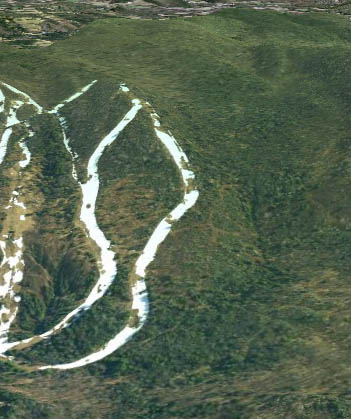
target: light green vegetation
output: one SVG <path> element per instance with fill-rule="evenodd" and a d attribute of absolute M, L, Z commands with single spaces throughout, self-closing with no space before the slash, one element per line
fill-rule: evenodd
<path fill-rule="evenodd" d="M 347 418 L 351 416 L 350 381 L 350 281 L 351 215 L 350 140 L 351 124 L 350 57 L 351 25 L 343 16 L 313 15 L 296 16 L 245 10 L 230 10 L 206 17 L 158 21 L 103 20 L 87 26 L 74 36 L 41 50 L 15 50 L 3 44 L 0 48 L 0 77 L 33 95 L 43 106 L 51 107 L 94 79 L 103 80 L 105 90 L 123 80 L 138 97 L 148 100 L 160 115 L 163 126 L 170 129 L 187 153 L 197 178 L 200 198 L 195 207 L 178 223 L 161 248 L 147 276 L 152 311 L 146 325 L 135 338 L 115 354 L 91 367 L 70 372 L 32 373 L 29 378 L 4 364 L 2 378 L 3 417 L 14 417 L 25 408 L 27 417 L 42 417 L 113 418 Z M 171 164 L 145 160 L 160 152 L 150 138 L 150 155 L 143 145 L 147 121 L 142 114 L 137 125 L 124 133 L 136 147 L 128 147 L 121 136 L 121 156 L 118 141 L 100 163 L 104 189 L 98 203 L 99 222 L 121 250 L 129 238 L 138 251 L 159 216 L 178 200 L 179 187 Z M 86 352 L 124 323 L 124 314 L 116 310 L 116 319 L 109 321 L 116 301 L 121 312 L 128 298 L 126 285 L 131 259 L 121 251 L 122 275 L 106 299 L 67 331 L 67 349 L 58 336 L 47 347 L 45 360 L 70 359 L 78 351 Z M 82 156 L 80 173 L 97 140 L 95 136 L 79 136 L 87 113 L 96 108 L 97 131 L 108 132 L 112 119 L 112 102 L 118 119 L 126 104 L 112 98 L 103 114 L 104 101 L 92 96 L 95 88 L 80 100 L 81 110 L 70 106 L 79 119 L 72 129 L 72 142 Z M 45 350 L 39 345 L 23 353 L 27 360 L 40 359 Z M 147 218 L 142 230 L 138 237 L 132 222 L 144 212 Z M 118 222 L 131 226 L 121 238 Z M 146 188 L 157 205 L 142 199 Z M 163 173 L 169 185 L 169 195 L 160 179 Z M 111 303 L 105 318 L 99 308 Z M 136 167 L 128 167 L 134 161 L 141 174 L 135 175 Z M 95 126 L 93 116 L 89 128 L 89 133 Z M 89 335 L 88 319 L 94 331 Z M 118 187 L 126 182 L 125 193 Z M 107 326 L 106 333 L 95 329 Z"/>

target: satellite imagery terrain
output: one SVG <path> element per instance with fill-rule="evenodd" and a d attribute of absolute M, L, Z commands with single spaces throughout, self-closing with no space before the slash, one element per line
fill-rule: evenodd
<path fill-rule="evenodd" d="M 112 0 L 108 1 L 68 0 L 0 0 L 0 419 L 328 419 L 351 418 L 351 2 L 340 0 L 234 0 Z"/>

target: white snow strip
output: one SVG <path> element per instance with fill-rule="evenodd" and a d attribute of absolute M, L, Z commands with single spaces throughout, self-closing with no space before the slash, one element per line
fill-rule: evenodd
<path fill-rule="evenodd" d="M 172 223 L 180 219 L 188 209 L 192 207 L 197 201 L 199 194 L 197 190 L 186 191 L 191 187 L 189 180 L 194 179 L 194 173 L 187 168 L 188 164 L 188 159 L 184 152 L 171 134 L 167 134 L 159 129 L 160 125 L 157 114 L 153 112 L 152 117 L 156 134 L 173 158 L 176 164 L 181 172 L 185 189 L 184 200 L 166 217 L 159 223 L 146 245 L 143 252 L 136 262 L 135 271 L 139 277 L 132 289 L 132 310 L 136 310 L 139 322 L 136 327 L 127 326 L 112 339 L 105 344 L 102 348 L 95 352 L 74 362 L 54 365 L 43 366 L 38 368 L 40 370 L 53 369 L 66 370 L 81 367 L 93 363 L 102 359 L 111 354 L 130 340 L 144 325 L 149 312 L 149 301 L 145 282 L 146 268 L 154 259 L 159 245 L 163 242 L 171 230 Z M 130 90 L 125 85 L 121 85 L 121 90 L 126 92 Z"/>
<path fill-rule="evenodd" d="M 172 226 L 172 222 L 179 220 L 185 213 L 189 209 L 194 205 L 198 198 L 200 192 L 194 190 L 189 193 L 186 193 L 184 197 L 184 202 L 180 204 L 166 217 L 161 221 L 154 231 L 152 235 L 146 245 L 142 254 L 138 259 L 136 263 L 136 274 L 143 278 L 146 274 L 146 269 L 149 264 L 154 260 L 159 244 L 165 240 L 170 231 Z"/>
<path fill-rule="evenodd" d="M 20 161 L 19 164 L 21 168 L 24 168 L 28 166 L 30 162 L 31 158 L 31 154 L 29 150 L 25 141 L 25 138 L 22 138 L 19 142 L 19 146 L 20 146 L 22 150 L 24 155 L 25 155 L 25 159 Z M 28 130 L 28 137 L 26 138 L 30 138 L 34 136 L 34 133 L 30 125 L 27 121 L 24 121 L 24 123 Z"/>
<path fill-rule="evenodd" d="M 143 327 L 149 311 L 149 303 L 145 283 L 143 280 L 138 280 L 132 288 L 132 296 L 133 300 L 132 309 L 138 311 L 139 323 L 137 327 L 133 327 L 127 326 L 112 339 L 105 344 L 103 348 L 94 353 L 82 358 L 81 359 L 70 363 L 47 366 L 39 367 L 38 370 L 55 369 L 64 370 L 78 368 L 98 361 L 113 353 L 114 352 L 129 341 L 135 333 L 136 333 Z"/>
<path fill-rule="evenodd" d="M 158 245 L 163 241 L 164 241 L 171 229 L 171 224 L 168 223 L 165 217 L 158 225 L 152 234 L 143 251 L 142 255 L 138 259 L 136 263 L 136 274 L 140 276 L 140 277 L 144 277 L 146 273 L 145 270 L 146 268 L 151 262 L 153 260 L 157 250 Z"/>
<path fill-rule="evenodd" d="M 65 147 L 70 154 L 72 159 L 72 177 L 78 182 L 78 178 L 75 166 L 75 161 L 78 157 L 78 155 L 72 151 L 69 143 L 69 139 L 66 134 L 66 126 L 67 124 L 65 118 L 59 115 L 59 110 L 66 104 L 76 99 L 89 90 L 97 81 L 96 79 L 89 84 L 84 87 L 79 91 L 68 98 L 61 103 L 55 106 L 53 109 L 47 112 L 51 114 L 56 114 L 58 115 L 64 142 Z"/>
<path fill-rule="evenodd" d="M 23 215 L 20 215 L 20 221 L 25 221 L 26 219 L 25 215 L 21 214 Z"/>
<path fill-rule="evenodd" d="M 14 242 L 17 246 L 18 248 L 22 249 L 23 247 L 23 239 L 22 237 L 18 238 L 20 239 L 14 240 Z"/>
<path fill-rule="evenodd" d="M 96 79 L 89 84 L 84 87 L 79 91 L 63 101 L 63 102 L 55 106 L 52 110 L 48 111 L 48 113 L 58 113 L 59 110 L 66 104 L 76 99 L 83 94 L 89 90 L 97 81 Z"/>
<path fill-rule="evenodd" d="M 8 142 L 10 137 L 12 133 L 12 126 L 20 122 L 16 117 L 16 113 L 18 108 L 23 105 L 23 102 L 19 101 L 15 101 L 12 107 L 11 107 L 8 115 L 6 121 L 5 129 L 1 137 L 0 142 L 0 164 L 2 163 L 5 157 L 7 150 Z"/>
<path fill-rule="evenodd" d="M 24 155 L 25 155 L 25 159 L 18 162 L 21 168 L 25 168 L 30 162 L 31 158 L 31 154 L 25 142 L 23 140 L 19 142 L 19 146 L 20 146 L 22 150 Z"/>
<path fill-rule="evenodd" d="M 75 160 L 76 160 L 78 156 L 73 151 L 70 146 L 68 136 L 67 138 L 66 131 L 66 121 L 64 117 L 59 117 L 59 120 L 63 137 L 64 144 L 67 151 L 70 153 L 72 162 L 72 177 L 78 182 L 78 178 L 75 166 Z"/>
<path fill-rule="evenodd" d="M 30 125 L 28 121 L 23 121 L 28 130 L 28 136 L 29 138 L 33 136 L 34 136 L 34 134 L 33 130 L 32 130 Z"/>
<path fill-rule="evenodd" d="M 182 174 L 184 184 L 187 186 L 189 185 L 189 180 L 194 178 L 195 176 L 193 172 L 187 168 L 189 161 L 186 155 L 181 148 L 175 139 L 170 133 L 168 134 L 158 129 L 160 126 L 159 120 L 157 114 L 153 113 L 152 117 L 154 124 L 154 129 L 158 137 L 164 145 L 168 150 Z"/>
<path fill-rule="evenodd" d="M 12 133 L 12 128 L 6 128 L 1 137 L 0 142 L 0 164 L 2 163 L 6 154 L 7 149 L 8 141 Z"/>
<path fill-rule="evenodd" d="M 21 95 L 26 99 L 28 103 L 32 105 L 37 109 L 38 113 L 42 113 L 43 109 L 38 103 L 33 100 L 30 96 L 16 88 L 4 82 L 0 81 L 0 84 L 4 85 L 6 87 L 13 92 L 17 94 Z"/>
<path fill-rule="evenodd" d="M 185 187 L 184 201 L 180 204 L 166 217 L 159 224 L 154 231 L 147 244 L 142 254 L 136 262 L 136 274 L 142 277 L 145 277 L 145 269 L 154 259 L 159 244 L 164 240 L 171 230 L 172 223 L 180 219 L 185 213 L 189 209 L 195 204 L 200 193 L 196 190 L 187 193 L 187 189 L 191 186 L 189 181 L 194 179 L 195 176 L 193 172 L 187 168 L 189 161 L 187 157 L 173 136 L 164 132 L 159 129 L 160 126 L 159 117 L 154 111 L 151 115 L 154 125 L 154 129 L 157 136 L 168 150 L 181 173 Z"/>

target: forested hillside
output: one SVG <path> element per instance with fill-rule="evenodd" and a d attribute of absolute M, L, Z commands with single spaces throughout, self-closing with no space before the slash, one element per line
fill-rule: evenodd
<path fill-rule="evenodd" d="M 6 98 L 1 120 L 4 124 L 16 100 L 28 101 L 18 112 L 0 169 L 1 234 L 11 234 L 12 216 L 26 215 L 23 237 L 23 280 L 16 291 L 21 296 L 16 317 L 9 331 L 9 342 L 43 333 L 62 320 L 66 314 L 83 302 L 98 279 L 98 248 L 90 242 L 81 219 L 82 186 L 89 181 L 89 160 L 100 143 L 139 99 L 142 107 L 103 153 L 97 165 L 100 182 L 95 211 L 97 223 L 115 251 L 118 272 L 106 294 L 51 337 L 12 348 L 0 364 L 0 413 L 3 418 L 266 418 L 351 418 L 350 289 L 351 207 L 351 90 L 351 25 L 348 18 L 320 13 L 299 15 L 239 9 L 189 19 L 153 20 L 103 19 L 87 25 L 76 34 L 45 48 L 19 49 L 0 43 L 0 80 L 26 93 L 42 108 L 42 112 L 20 94 L 0 86 Z M 99 349 L 126 326 L 135 327 L 139 322 L 131 304 L 136 262 L 158 223 L 184 199 L 184 192 L 199 191 L 199 198 L 178 221 L 168 218 L 172 227 L 145 273 L 150 310 L 144 325 L 124 346 L 97 363 L 66 371 L 36 369 L 41 366 L 70 363 Z M 186 185 L 178 166 L 156 134 L 155 111 L 164 133 L 171 132 L 190 162 L 183 162 L 183 170 L 193 171 L 195 178 Z M 62 128 L 54 107 L 97 79 L 89 89 L 60 108 L 72 154 L 64 144 Z M 18 162 L 24 157 L 20 143 L 28 124 L 33 133 L 24 139 L 32 158 L 29 165 L 19 169 Z M 6 209 L 14 189 L 22 196 L 27 210 L 16 209 Z M 74 162 L 77 180 L 71 175 Z"/>

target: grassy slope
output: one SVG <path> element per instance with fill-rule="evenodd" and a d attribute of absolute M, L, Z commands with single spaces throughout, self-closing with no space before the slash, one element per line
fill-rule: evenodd
<path fill-rule="evenodd" d="M 81 417 L 116 417 L 297 418 L 338 418 L 351 416 L 349 335 L 350 327 L 349 275 L 350 223 L 350 118 L 349 65 L 351 28 L 344 18 L 325 16 L 287 16 L 269 12 L 235 10 L 190 20 L 144 21 L 105 20 L 86 27 L 76 36 L 43 50 L 20 51 L 1 46 L 0 72 L 2 78 L 30 92 L 43 103 L 52 105 L 94 77 L 125 81 L 133 91 L 153 104 L 162 119 L 180 141 L 193 164 L 201 194 L 198 204 L 176 227 L 163 246 L 151 268 L 148 280 L 152 309 L 148 324 L 132 342 L 104 361 L 87 369 L 70 372 L 32 375 L 28 382 L 17 372 L 3 373 L 4 388 L 24 394 L 29 401 L 11 401 L 2 411 L 15 411 L 25 404 L 29 413 L 43 405 L 50 412 L 45 415 Z M 64 404 L 56 399 L 63 394 Z"/>

